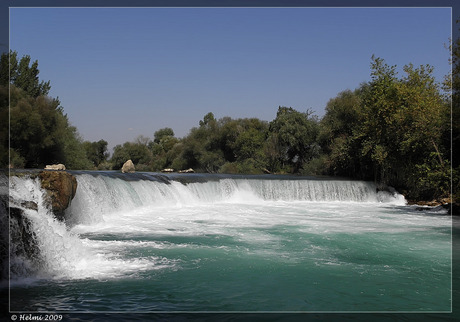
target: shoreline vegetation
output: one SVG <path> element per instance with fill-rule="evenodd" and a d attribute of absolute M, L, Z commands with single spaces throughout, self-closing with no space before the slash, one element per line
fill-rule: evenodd
<path fill-rule="evenodd" d="M 10 120 L 9 126 L 3 122 L 0 131 L 0 168 L 42 168 L 49 164 L 63 163 L 68 170 L 120 170 L 127 160 L 132 160 L 136 171 L 159 172 L 164 169 L 191 169 L 199 173 L 246 174 L 283 174 L 344 177 L 375 182 L 387 186 L 392 186 L 412 203 L 424 201 L 427 206 L 446 202 L 453 204 L 458 200 L 459 162 L 452 157 L 459 140 L 458 58 L 460 40 L 451 45 L 453 72 L 440 83 L 433 77 L 433 67 L 425 64 L 415 68 L 411 63 L 403 67 L 404 75 L 399 77 L 395 66 L 390 66 L 381 58 L 372 56 L 370 66 L 370 80 L 353 90 L 346 89 L 330 99 L 325 108 L 325 115 L 321 119 L 310 110 L 299 111 L 291 107 L 279 106 L 275 119 L 269 122 L 254 118 L 215 118 L 211 111 L 184 137 L 178 139 L 170 127 L 153 130 L 153 137 L 138 136 L 134 141 L 115 146 L 111 156 L 107 149 L 108 143 L 104 139 L 94 142 L 84 141 L 66 115 L 59 99 L 48 96 L 51 87 L 50 81 L 39 81 L 38 61 L 31 62 L 30 55 L 18 59 L 16 51 L 2 54 L 0 65 L 0 118 Z"/>

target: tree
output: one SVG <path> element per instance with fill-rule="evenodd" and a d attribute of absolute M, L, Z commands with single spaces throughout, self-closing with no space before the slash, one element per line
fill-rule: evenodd
<path fill-rule="evenodd" d="M 0 85 L 0 121 L 1 119 L 0 126 L 0 168 L 7 168 L 9 164 L 9 103 L 9 90 L 8 85 L 3 85 L 3 81 Z M 4 75 L 1 72 L 0 75 Z"/>
<path fill-rule="evenodd" d="M 277 141 L 279 154 L 278 157 L 282 165 L 287 165 L 292 167 L 291 171 L 295 173 L 299 171 L 303 165 L 317 155 L 317 138 L 319 131 L 318 121 L 315 117 L 311 117 L 312 112 L 308 111 L 304 113 L 297 111 L 291 107 L 283 107 L 279 106 L 276 118 L 269 125 L 269 135 L 277 138 L 271 141 Z"/>
<path fill-rule="evenodd" d="M 10 144 L 12 149 L 20 156 L 24 159 L 24 166 L 30 168 L 39 168 L 43 167 L 47 164 L 58 163 L 64 163 L 68 169 L 80 169 L 85 168 L 89 165 L 81 140 L 75 127 L 71 126 L 58 100 L 49 97 L 39 96 L 35 98 L 30 96 L 23 90 L 11 84 L 10 93 L 11 106 L 10 113 Z"/>
<path fill-rule="evenodd" d="M 96 142 L 91 142 L 87 141 L 83 142 L 83 146 L 85 150 L 87 158 L 91 161 L 94 167 L 97 168 L 101 163 L 106 162 L 109 155 L 107 149 L 108 142 L 102 139 Z"/>
<path fill-rule="evenodd" d="M 255 157 L 258 152 L 263 146 L 265 142 L 265 134 L 263 131 L 253 128 L 249 128 L 238 135 L 233 145 L 237 161 L 241 161 L 246 159 Z"/>
<path fill-rule="evenodd" d="M 41 167 L 47 164 L 56 163 L 64 163 L 68 169 L 82 169 L 90 166 L 83 148 L 82 141 L 76 128 L 71 125 L 58 99 L 47 96 L 51 87 L 50 82 L 39 81 L 38 61 L 31 62 L 30 56 L 26 55 L 18 62 L 16 52 L 10 50 L 10 55 L 3 54 L 0 61 L 2 87 L 1 92 L 5 87 L 5 83 L 10 86 L 10 150 L 11 160 L 17 163 L 10 166 Z M 8 111 L 2 98 L 2 114 Z M 5 77 L 5 72 L 9 77 L 8 82 Z M 8 67 L 10 73 L 4 70 Z"/>
<path fill-rule="evenodd" d="M 265 156 L 263 152 L 268 127 L 268 123 L 255 118 L 233 119 L 229 117 L 225 117 L 215 120 L 213 113 L 207 113 L 199 123 L 199 127 L 192 128 L 188 136 L 181 140 L 180 144 L 176 143 L 170 151 L 175 151 L 167 154 L 173 157 L 172 162 L 173 168 L 193 168 L 198 171 L 203 171 L 212 173 L 219 172 L 244 173 L 262 173 L 262 170 L 265 166 Z"/>
<path fill-rule="evenodd" d="M 371 81 L 367 90 L 363 91 L 363 105 L 361 111 L 363 115 L 362 121 L 359 129 L 355 133 L 355 139 L 359 140 L 361 144 L 361 153 L 363 158 L 371 161 L 374 166 L 373 172 L 375 181 L 386 182 L 388 177 L 386 171 L 390 169 L 391 159 L 394 155 L 394 142 L 398 139 L 394 130 L 395 125 L 394 113 L 399 108 L 397 100 L 396 86 L 398 81 L 396 70 L 396 66 L 390 66 L 385 63 L 383 59 L 372 56 L 371 67 Z"/>
<path fill-rule="evenodd" d="M 320 131 L 318 140 L 323 152 L 328 156 L 328 160 L 323 166 L 323 171 L 325 174 L 366 178 L 362 171 L 364 167 L 360 158 L 355 157 L 360 155 L 359 142 L 355 139 L 354 134 L 361 122 L 361 108 L 362 102 L 360 94 L 360 89 L 354 91 L 348 90 L 341 92 L 334 98 L 330 99 L 326 106 L 326 112 L 320 123 Z"/>
<path fill-rule="evenodd" d="M 0 86 L 4 86 L 8 87 L 10 83 L 9 67 L 10 65 L 10 57 L 11 56 L 6 53 L 2 53 L 2 54 L 0 58 Z"/>
<path fill-rule="evenodd" d="M 445 77 L 443 88 L 446 93 L 447 98 L 451 103 L 451 109 L 449 115 L 451 118 L 450 123 L 451 127 L 446 130 L 443 135 L 443 145 L 445 150 L 450 150 L 450 154 L 448 154 L 448 159 L 451 165 L 451 177 L 453 198 L 457 204 L 460 197 L 460 159 L 455 151 L 458 151 L 460 146 L 460 37 L 451 42 L 447 47 L 451 55 L 449 62 L 451 65 L 451 71 Z M 456 21 L 457 25 L 460 21 L 460 19 Z"/>
<path fill-rule="evenodd" d="M 370 83 L 370 89 L 365 96 L 365 121 L 362 128 L 362 134 L 368 138 L 363 143 L 363 154 L 370 153 L 371 160 L 377 165 L 376 174 L 383 183 L 390 182 L 394 185 L 409 188 L 412 195 L 433 195 L 433 190 L 419 185 L 426 173 L 427 165 L 432 164 L 432 158 L 436 155 L 437 165 L 436 169 L 430 166 L 430 171 L 444 171 L 445 165 L 445 152 L 440 149 L 441 138 L 446 122 L 446 110 L 448 106 L 443 99 L 439 85 L 434 79 L 432 66 L 423 65 L 416 68 L 411 64 L 402 67 L 406 75 L 400 79 L 393 78 L 393 71 L 387 68 L 378 68 L 383 66 L 383 60 L 376 60 L 373 69 L 374 80 Z M 442 182 L 437 182 L 436 186 L 441 186 Z M 421 172 L 416 169 L 426 169 Z"/>
<path fill-rule="evenodd" d="M 174 150 L 175 151 L 169 152 L 181 141 L 174 136 L 174 131 L 170 128 L 163 128 L 154 132 L 154 141 L 149 142 L 148 146 L 152 153 L 151 169 L 155 171 L 161 170 L 165 168 L 171 168 L 173 160 L 180 154 L 179 148 Z"/>
<path fill-rule="evenodd" d="M 204 140 L 201 134 L 202 130 L 199 128 L 192 128 L 189 135 L 182 140 L 183 147 L 172 163 L 173 168 L 178 169 L 192 168 L 196 170 L 201 169 L 200 159 L 205 150 L 203 142 Z"/>
<path fill-rule="evenodd" d="M 122 145 L 117 145 L 114 147 L 114 151 L 111 158 L 111 162 L 113 166 L 113 169 L 121 169 L 123 165 L 127 160 L 131 159 L 128 149 L 125 145 L 129 143 L 124 143 L 122 147 Z"/>
<path fill-rule="evenodd" d="M 144 168 L 146 168 L 152 159 L 152 154 L 147 145 L 135 142 L 126 142 L 122 145 L 116 145 L 114 148 L 114 152 L 111 159 L 112 164 L 114 169 L 120 169 L 127 160 L 131 159 L 135 165 L 137 169 L 140 164 Z"/>
<path fill-rule="evenodd" d="M 154 142 L 156 143 L 160 143 L 161 140 L 166 137 L 174 137 L 174 131 L 170 128 L 168 127 L 157 130 L 154 134 Z"/>
<path fill-rule="evenodd" d="M 203 127 L 208 125 L 216 121 L 213 113 L 211 111 L 204 116 L 203 120 L 200 120 L 199 123 L 200 127 Z"/>
<path fill-rule="evenodd" d="M 180 153 L 175 152 L 172 162 L 175 169 L 192 168 L 198 171 L 215 172 L 220 168 L 224 161 L 220 145 L 219 137 L 220 129 L 219 125 L 212 112 L 205 114 L 204 119 L 199 121 L 199 127 L 195 127 L 191 129 L 189 135 L 181 141 L 181 146 Z"/>
<path fill-rule="evenodd" d="M 7 64 L 5 63 L 6 59 L 6 54 L 2 54 L 2 60 L 1 65 L 2 71 L 2 75 L 9 75 L 9 82 L 17 87 L 22 89 L 29 95 L 35 98 L 42 95 L 47 96 L 51 88 L 50 81 L 39 81 L 39 76 L 38 61 L 36 60 L 31 63 L 31 57 L 28 55 L 23 56 L 18 63 L 16 51 L 10 51 L 9 62 L 9 74 L 6 69 Z M 5 83 L 5 76 L 2 76 L 2 83 Z"/>
<path fill-rule="evenodd" d="M 445 193 L 448 152 L 443 144 L 443 136 L 446 131 L 448 105 L 433 75 L 433 68 L 427 64 L 415 68 L 411 63 L 403 67 L 405 75 L 398 79 L 395 66 L 388 66 L 383 59 L 372 57 L 371 68 L 371 82 L 362 85 L 353 95 L 349 92 L 342 93 L 328 103 L 325 116 L 322 121 L 321 140 L 325 147 L 323 150 L 329 155 L 329 164 L 335 173 L 349 175 L 363 179 L 372 178 L 376 181 L 392 185 L 405 191 L 408 196 L 415 198 L 441 195 Z"/>
<path fill-rule="evenodd" d="M 347 90 L 328 102 L 325 115 L 321 121 L 320 143 L 327 157 L 326 162 L 330 174 L 344 175 L 362 179 L 371 179 L 394 186 L 410 198 L 434 198 L 445 196 L 448 190 L 449 149 L 445 143 L 445 137 L 449 127 L 448 103 L 433 75 L 433 68 L 428 65 L 422 65 L 416 68 L 411 63 L 403 67 L 404 77 L 398 77 L 395 66 L 390 66 L 382 59 L 373 56 L 371 62 L 371 81 L 363 84 L 353 92 Z"/>

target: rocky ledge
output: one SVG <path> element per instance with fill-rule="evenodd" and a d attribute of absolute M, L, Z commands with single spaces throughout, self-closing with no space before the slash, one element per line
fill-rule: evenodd
<path fill-rule="evenodd" d="M 39 178 L 42 189 L 45 191 L 45 201 L 48 207 L 50 208 L 57 219 L 63 220 L 65 211 L 69 206 L 76 193 L 77 187 L 77 178 L 68 172 L 60 170 L 12 170 L 9 174 L 12 176 L 20 176 L 18 177 L 26 176 L 32 178 L 32 179 Z M 23 207 L 36 210 L 37 206 L 34 202 L 27 202 L 19 200 L 10 200 L 10 207 L 14 207 L 17 204 Z"/>
<path fill-rule="evenodd" d="M 69 206 L 76 193 L 77 183 L 75 176 L 65 171 L 48 171 L 44 170 L 39 173 L 38 176 L 41 182 L 41 186 L 46 192 L 45 200 L 51 208 L 56 217 L 61 220 L 64 218 L 64 212 Z"/>
<path fill-rule="evenodd" d="M 41 256 L 39 247 L 36 241 L 37 239 L 30 219 L 24 215 L 24 208 L 38 211 L 38 206 L 36 202 L 31 200 L 17 200 L 11 197 L 8 192 L 8 176 L 26 177 L 34 179 L 38 178 L 43 189 L 45 202 L 58 220 L 64 220 L 64 213 L 66 209 L 70 204 L 76 193 L 77 187 L 77 180 L 73 175 L 65 171 L 59 170 L 38 170 L 34 169 L 20 170 L 20 169 L 5 171 L 1 169 L 0 174 L 0 226 L 10 228 L 1 230 L 0 237 L 0 258 L 2 265 L 0 265 L 0 280 L 7 280 L 13 274 L 27 275 L 41 266 Z M 10 261 L 8 266 L 8 261 L 12 258 L 15 260 Z"/>
<path fill-rule="evenodd" d="M 450 214 L 454 216 L 460 216 L 460 205 L 458 202 L 454 201 L 449 198 L 445 198 L 443 199 L 428 201 L 422 201 L 408 200 L 408 204 L 411 205 L 415 205 L 420 206 L 416 209 L 422 211 L 431 208 L 442 208 L 447 210 L 449 214 Z"/>

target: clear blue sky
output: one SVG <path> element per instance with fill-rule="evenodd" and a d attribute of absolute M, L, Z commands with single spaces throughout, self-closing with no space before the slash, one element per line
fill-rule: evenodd
<path fill-rule="evenodd" d="M 77 127 L 83 139 L 93 141 L 104 139 L 109 142 L 109 147 L 133 140 L 139 135 L 153 137 L 153 133 L 160 128 L 172 127 L 177 137 L 183 137 L 209 112 L 213 112 L 216 118 L 227 116 L 234 118 L 255 117 L 269 121 L 275 118 L 278 106 L 290 106 L 300 111 L 312 109 L 321 117 L 327 102 L 341 91 L 356 88 L 363 82 L 370 80 L 370 61 L 373 54 L 384 59 L 390 65 L 397 65 L 400 71 L 405 64 L 429 64 L 435 67 L 435 76 L 440 80 L 450 69 L 448 62 L 449 54 L 444 45 L 448 43 L 452 26 L 450 8 L 10 8 L 10 48 L 17 51 L 20 57 L 27 54 L 39 62 L 40 79 L 51 81 L 51 96 L 58 96 L 71 123 Z"/>

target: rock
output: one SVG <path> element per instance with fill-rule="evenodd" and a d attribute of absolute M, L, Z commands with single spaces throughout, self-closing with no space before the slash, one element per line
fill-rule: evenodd
<path fill-rule="evenodd" d="M 132 160 L 128 160 L 123 164 L 122 169 L 121 168 L 122 173 L 133 173 L 135 172 L 135 168 L 133 163 Z"/>
<path fill-rule="evenodd" d="M 61 164 L 54 164 L 52 165 L 46 165 L 45 169 L 48 170 L 66 170 L 65 165 Z"/>
<path fill-rule="evenodd" d="M 444 199 L 438 200 L 424 201 L 420 201 L 408 200 L 408 204 L 413 205 L 423 206 L 434 207 L 445 205 L 451 203 L 451 200 L 446 198 Z"/>
<path fill-rule="evenodd" d="M 459 208 L 460 210 L 460 204 L 455 202 L 449 202 L 451 203 L 446 203 L 442 205 L 443 208 L 447 210 L 450 215 L 455 216 L 460 216 L 460 213 Z"/>
<path fill-rule="evenodd" d="M 194 170 L 191 168 L 184 170 L 180 170 L 179 173 L 194 173 Z"/>
<path fill-rule="evenodd" d="M 9 196 L 9 207 L 20 207 L 36 211 L 38 210 L 38 205 L 37 203 L 33 201 L 21 200 L 16 199 L 11 196 Z"/>
<path fill-rule="evenodd" d="M 174 169 L 170 168 L 166 168 L 166 169 L 161 170 L 161 172 L 169 173 L 174 172 Z"/>
<path fill-rule="evenodd" d="M 30 201 L 23 201 L 22 203 L 21 201 L 21 206 L 27 209 L 35 210 L 36 211 L 38 210 L 38 206 L 36 202 Z"/>
<path fill-rule="evenodd" d="M 26 217 L 25 217 L 22 209 L 11 207 L 9 209 L 9 228 L 10 235 L 9 239 L 10 243 L 10 257 L 25 258 L 38 266 L 40 256 L 40 250 L 36 240 L 37 240 L 35 232 L 33 230 L 31 221 Z M 10 270 L 14 273 L 26 273 L 30 271 L 34 269 L 28 265 L 20 267 L 12 260 Z"/>
<path fill-rule="evenodd" d="M 74 176 L 67 172 L 60 171 L 56 172 L 52 171 L 43 171 L 38 174 L 41 181 L 41 187 L 46 190 L 45 202 L 50 206 L 57 219 L 64 220 L 64 212 L 69 206 L 76 193 L 77 187 L 77 181 Z"/>

